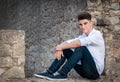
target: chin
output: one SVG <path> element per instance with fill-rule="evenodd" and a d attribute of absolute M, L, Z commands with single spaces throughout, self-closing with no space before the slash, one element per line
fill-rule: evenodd
<path fill-rule="evenodd" d="M 87 31 L 83 31 L 83 33 L 87 33 Z"/>

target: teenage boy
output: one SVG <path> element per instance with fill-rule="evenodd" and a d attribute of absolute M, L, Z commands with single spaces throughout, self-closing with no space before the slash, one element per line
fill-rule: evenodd
<path fill-rule="evenodd" d="M 93 23 L 91 19 L 91 14 L 90 14 L 87 12 L 83 12 L 78 15 L 79 27 L 82 32 L 84 32 L 81 35 L 74 39 L 68 40 L 56 46 L 55 58 L 56 58 L 51 65 L 45 72 L 34 74 L 36 77 L 45 78 L 49 80 L 67 80 L 67 75 L 70 71 L 72 68 L 81 76 L 85 78 L 91 79 L 93 80 L 99 78 L 99 77 L 102 73 L 104 69 L 104 65 L 105 49 L 104 40 L 102 35 L 100 31 L 94 29 L 93 27 Z M 74 48 L 74 51 L 71 50 L 71 48 Z M 65 62 L 66 58 L 68 60 Z"/>

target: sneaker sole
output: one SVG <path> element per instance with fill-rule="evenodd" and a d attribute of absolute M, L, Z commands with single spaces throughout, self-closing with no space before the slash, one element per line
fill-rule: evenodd
<path fill-rule="evenodd" d="M 55 79 L 47 77 L 46 79 L 49 80 L 54 81 L 55 80 L 62 81 L 69 80 L 67 78 L 63 79 Z"/>
<path fill-rule="evenodd" d="M 45 79 L 49 78 L 48 77 L 36 74 L 34 74 L 34 76 Z"/>

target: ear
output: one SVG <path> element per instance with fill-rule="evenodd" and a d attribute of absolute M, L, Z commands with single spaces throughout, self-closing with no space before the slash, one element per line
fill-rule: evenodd
<path fill-rule="evenodd" d="M 91 21 L 91 25 L 94 25 L 94 23 L 95 22 Z"/>

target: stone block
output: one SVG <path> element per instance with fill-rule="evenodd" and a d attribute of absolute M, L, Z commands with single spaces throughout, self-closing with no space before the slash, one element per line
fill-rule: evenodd
<path fill-rule="evenodd" d="M 120 76 L 119 76 L 112 81 L 114 82 L 119 82 L 120 80 Z"/>
<path fill-rule="evenodd" d="M 25 61 L 25 57 L 23 57 L 17 56 L 19 57 L 14 57 L 12 58 L 14 62 L 14 66 L 23 66 L 24 68 Z"/>
<path fill-rule="evenodd" d="M 0 76 L 0 82 L 8 82 L 6 81 L 2 78 Z"/>
<path fill-rule="evenodd" d="M 113 16 L 106 19 L 110 21 L 112 25 L 118 24 L 119 22 L 119 18 L 117 16 Z"/>
<path fill-rule="evenodd" d="M 111 6 L 112 9 L 119 10 L 120 8 L 120 4 L 118 3 L 112 3 Z"/>
<path fill-rule="evenodd" d="M 110 10 L 109 12 L 111 16 L 120 16 L 120 11 L 118 10 Z"/>
<path fill-rule="evenodd" d="M 113 39 L 113 34 L 111 33 L 108 33 L 104 34 L 104 36 L 106 41 L 110 41 Z M 106 42 L 106 43 L 107 43 L 108 42 Z"/>
<path fill-rule="evenodd" d="M 25 78 L 24 69 L 23 67 L 13 67 L 11 68 L 5 72 L 2 76 L 4 79 L 17 78 Z"/>
<path fill-rule="evenodd" d="M 22 41 L 19 43 L 13 45 L 13 52 L 12 57 L 24 57 L 25 55 L 25 45 L 23 41 L 25 40 Z"/>
<path fill-rule="evenodd" d="M 120 32 L 120 25 L 116 25 L 115 27 L 114 25 L 114 31 L 118 32 L 119 34 Z"/>
<path fill-rule="evenodd" d="M 18 66 L 23 66 L 24 68 L 25 61 L 25 57 L 19 57 L 18 60 Z"/>
<path fill-rule="evenodd" d="M 0 43 L 8 43 L 12 45 L 16 43 L 18 43 L 22 41 L 24 41 L 25 34 L 24 31 L 20 30 L 16 31 L 17 30 L 0 30 Z"/>
<path fill-rule="evenodd" d="M 76 78 L 78 79 L 74 78 L 67 78 L 69 79 L 63 82 L 99 82 L 98 80 L 94 81 L 96 80 L 92 81 L 86 79 Z M 34 82 L 51 82 L 49 80 L 37 78 L 33 78 L 29 81 Z M 51 81 L 54 82 L 62 82 L 64 81 L 56 80 Z"/>
<path fill-rule="evenodd" d="M 111 0 L 111 2 L 116 2 L 116 0 Z"/>
<path fill-rule="evenodd" d="M 2 57 L 11 56 L 13 51 L 11 50 L 13 49 L 12 46 L 11 46 L 8 44 L 0 44 L 0 57 Z"/>
<path fill-rule="evenodd" d="M 21 78 L 19 79 L 9 79 L 6 81 L 11 82 L 30 82 L 26 79 Z"/>
<path fill-rule="evenodd" d="M 11 57 L 0 57 L 0 67 L 8 67 L 8 68 L 13 66 L 13 62 L 14 63 Z"/>
<path fill-rule="evenodd" d="M 0 68 L 0 77 L 1 75 L 1 74 L 5 72 L 6 70 L 2 68 Z"/>

